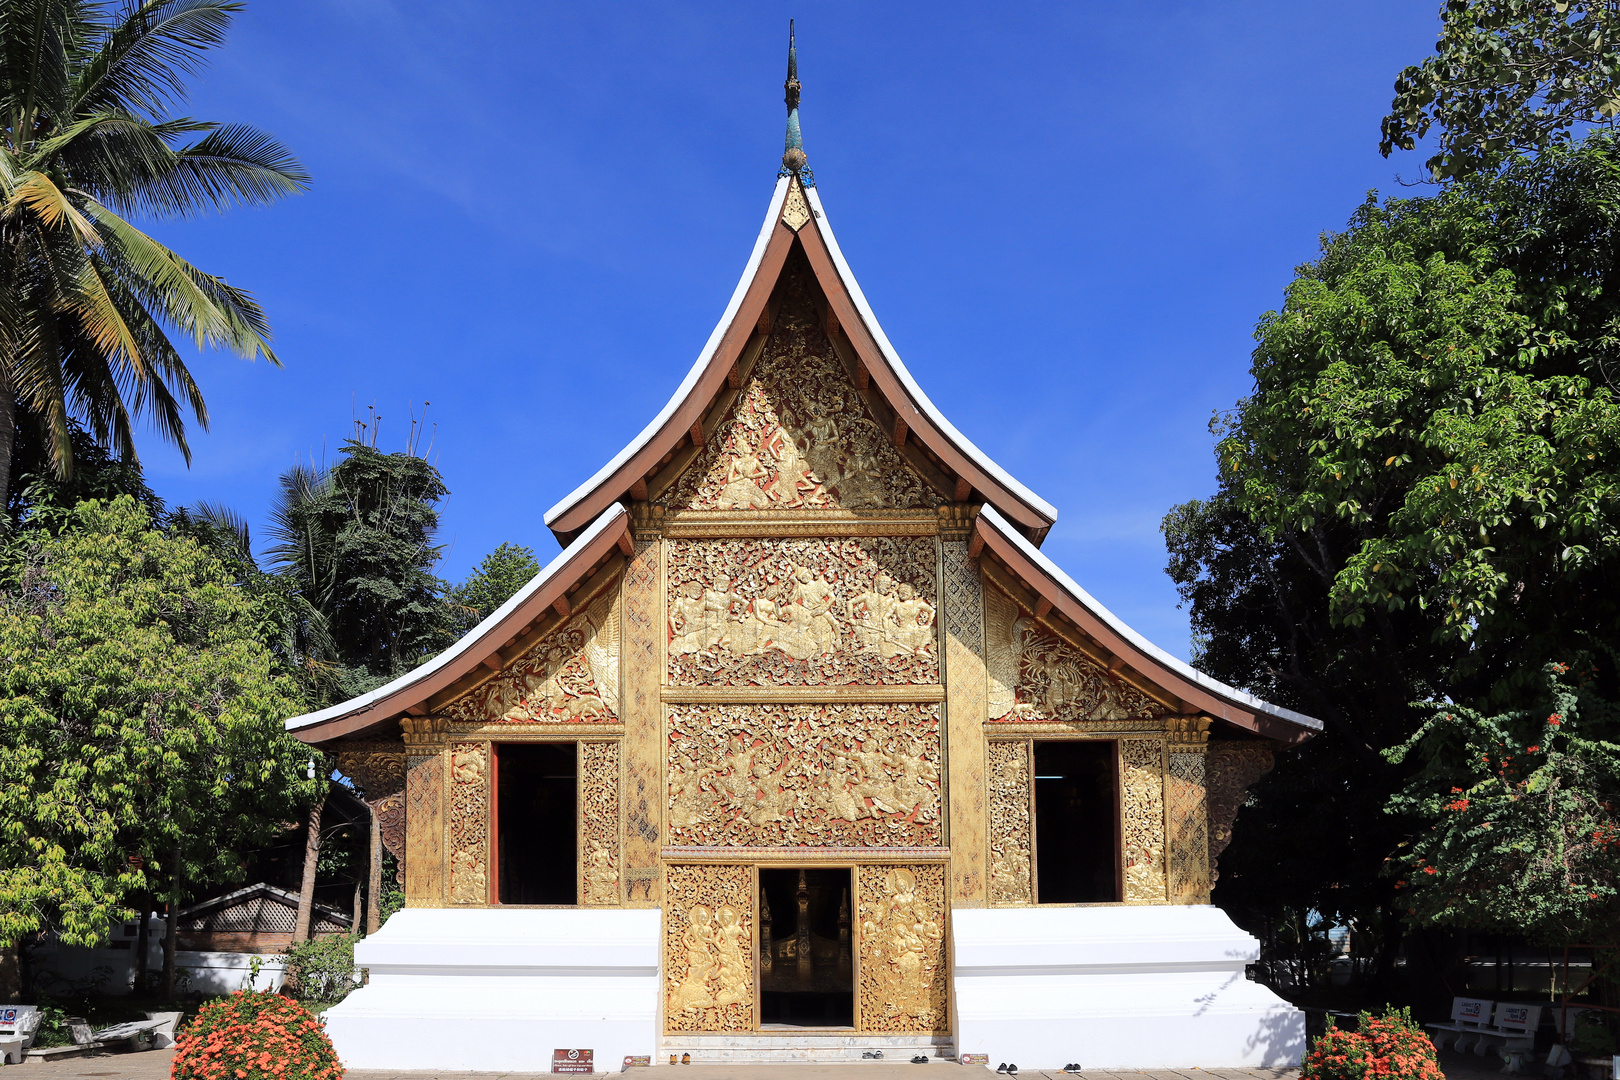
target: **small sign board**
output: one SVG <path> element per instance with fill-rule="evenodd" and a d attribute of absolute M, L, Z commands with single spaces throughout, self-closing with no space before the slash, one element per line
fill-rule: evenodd
<path fill-rule="evenodd" d="M 963 1054 L 959 1056 L 959 1063 L 963 1065 L 977 1065 L 988 1066 L 988 1054 Z"/>
<path fill-rule="evenodd" d="M 639 1056 L 625 1056 L 623 1063 L 623 1069 L 628 1069 L 632 1067 L 650 1067 L 651 1061 L 650 1055 L 641 1055 Z"/>
<path fill-rule="evenodd" d="M 551 1073 L 556 1074 L 590 1074 L 594 1072 L 593 1059 L 593 1049 L 553 1049 Z"/>

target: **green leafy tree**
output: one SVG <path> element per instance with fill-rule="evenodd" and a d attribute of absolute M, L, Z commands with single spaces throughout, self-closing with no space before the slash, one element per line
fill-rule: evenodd
<path fill-rule="evenodd" d="M 130 222 L 137 215 L 160 219 L 188 218 L 240 204 L 266 204 L 304 188 L 308 177 L 288 152 L 259 130 L 171 115 L 209 51 L 222 43 L 238 4 L 235 0 L 130 0 L 115 4 L 80 0 L 0 0 L 0 505 L 7 504 L 18 405 L 42 426 L 57 473 L 67 477 L 72 463 L 71 416 L 81 418 L 97 442 L 133 462 L 132 417 L 146 415 L 159 433 L 189 457 L 182 412 L 187 410 L 206 429 L 207 413 L 202 394 L 164 328 L 177 330 L 199 347 L 218 346 L 274 362 L 265 315 L 249 293 L 193 266 Z"/>
<path fill-rule="evenodd" d="M 541 568 L 531 548 L 504 542 L 483 559 L 464 581 L 448 590 L 447 599 L 463 613 L 466 627 L 471 628 L 498 608 L 532 580 Z"/>
<path fill-rule="evenodd" d="M 324 782 L 305 779 L 308 749 L 285 734 L 281 721 L 301 704 L 259 637 L 254 601 L 236 586 L 228 567 L 194 539 L 158 532 L 146 511 L 126 495 L 111 503 L 80 503 L 72 529 L 31 535 L 29 556 L 0 599 L 0 830 L 0 944 L 13 945 L 24 935 L 49 930 L 68 943 L 94 944 L 106 936 L 109 920 L 127 916 L 133 894 L 148 894 L 182 903 L 192 882 L 231 880 L 241 869 L 243 854 L 273 837 Z"/>

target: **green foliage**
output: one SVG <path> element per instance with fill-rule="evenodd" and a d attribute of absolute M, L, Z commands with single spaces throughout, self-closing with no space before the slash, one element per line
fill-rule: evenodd
<path fill-rule="evenodd" d="M 238 991 L 233 995 L 207 1003 L 178 1037 L 171 1067 L 171 1080 L 341 1080 L 344 1070 L 320 1020 L 306 1008 L 282 996 L 267 992 Z"/>
<path fill-rule="evenodd" d="M 385 924 L 390 916 L 405 907 L 405 898 L 403 889 L 398 879 L 398 862 L 392 854 L 385 851 L 382 860 L 382 888 L 379 914 L 381 923 Z"/>
<path fill-rule="evenodd" d="M 1382 1015 L 1376 1017 L 1366 1011 L 1360 1012 L 1356 1031 L 1338 1029 L 1330 1015 L 1326 1033 L 1314 1041 L 1302 1064 L 1302 1080 L 1426 1080 L 1444 1080 L 1433 1044 L 1422 1028 L 1413 1022 L 1409 1010 L 1386 1007 Z"/>
<path fill-rule="evenodd" d="M 1390 807 L 1423 823 L 1424 828 L 1395 862 L 1410 912 L 1420 921 L 1528 936 L 1547 944 L 1620 944 L 1620 707 L 1597 695 L 1592 662 L 1582 659 L 1573 667 L 1558 662 L 1543 669 L 1544 695 L 1533 707 L 1490 716 L 1453 704 L 1442 705 L 1410 739 L 1387 754 L 1396 763 L 1415 753 L 1424 766 Z"/>
<path fill-rule="evenodd" d="M 109 921 L 127 915 L 127 896 L 147 890 L 181 899 L 187 880 L 231 880 L 240 870 L 240 853 L 265 842 L 316 792 L 303 773 L 308 750 L 285 734 L 280 721 L 300 708 L 292 684 L 278 673 L 258 634 L 259 612 L 220 560 L 189 537 L 170 537 L 153 529 L 146 511 L 125 495 L 109 504 L 83 502 L 61 534 L 29 533 L 17 581 L 0 599 L 0 754 L 0 941 L 47 929 L 69 944 L 94 944 L 105 936 Z"/>
<path fill-rule="evenodd" d="M 361 984 L 354 960 L 354 945 L 360 934 L 353 933 L 322 935 L 288 947 L 285 951 L 285 977 L 288 985 L 300 1000 L 326 1004 L 340 1001 Z"/>
<path fill-rule="evenodd" d="M 1442 28 L 1435 55 L 1419 66 L 1405 68 L 1397 78 L 1390 113 L 1383 121 L 1380 151 L 1387 157 L 1395 147 L 1409 150 L 1435 126 L 1440 131 L 1438 152 L 1425 163 L 1435 180 L 1450 180 L 1492 168 L 1516 153 L 1538 152 L 1567 141 L 1576 125 L 1610 122 L 1620 111 L 1620 4 L 1612 0 L 1446 0 L 1441 9 Z"/>
<path fill-rule="evenodd" d="M 147 486 L 138 461 L 118 459 L 96 443 L 82 425 L 69 418 L 68 425 L 74 469 L 69 477 L 59 476 L 49 439 L 41 424 L 32 420 L 18 425 L 13 448 L 10 493 L 5 515 L 14 529 L 25 525 L 57 532 L 71 521 L 73 507 L 87 499 L 109 500 L 127 494 L 145 507 L 155 520 L 162 520 L 166 513 L 163 501 Z"/>
<path fill-rule="evenodd" d="M 504 542 L 482 560 L 463 582 L 451 588 L 446 595 L 450 603 L 461 609 L 468 629 L 489 615 L 532 580 L 541 568 L 531 548 Z"/>

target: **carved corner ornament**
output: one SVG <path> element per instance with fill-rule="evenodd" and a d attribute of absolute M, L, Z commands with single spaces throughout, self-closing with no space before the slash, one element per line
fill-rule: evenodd
<path fill-rule="evenodd" d="M 403 742 L 409 753 L 418 754 L 435 752 L 444 742 L 448 729 L 448 718 L 439 715 L 419 716 L 406 715 L 400 718 Z"/>

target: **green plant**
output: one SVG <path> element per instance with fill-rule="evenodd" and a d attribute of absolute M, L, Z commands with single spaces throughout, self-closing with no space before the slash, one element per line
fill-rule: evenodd
<path fill-rule="evenodd" d="M 1338 1029 L 1330 1016 L 1326 1034 L 1315 1040 L 1303 1063 L 1302 1080 L 1369 1080 L 1375 1078 L 1394 1080 L 1444 1080 L 1432 1041 L 1411 1018 L 1409 1010 L 1386 1006 L 1383 1015 L 1376 1017 L 1366 1010 L 1359 1014 L 1358 1031 Z"/>
<path fill-rule="evenodd" d="M 359 934 L 334 934 L 314 938 L 288 947 L 285 951 L 285 980 L 300 1000 L 324 1003 L 336 1003 L 361 984 L 354 962 L 354 944 Z"/>
<path fill-rule="evenodd" d="M 1587 1010 L 1577 1020 L 1571 1039 L 1571 1049 L 1581 1056 L 1610 1056 L 1620 1052 L 1620 1036 L 1617 1036 L 1614 1016 Z"/>
<path fill-rule="evenodd" d="M 319 1019 L 298 1003 L 269 992 L 238 991 L 234 995 L 207 1003 L 179 1036 L 171 1068 L 171 1080 L 341 1080 L 344 1070 Z"/>
<path fill-rule="evenodd" d="M 66 1020 L 68 1015 L 60 1006 L 41 1000 L 39 1007 L 41 1020 L 35 1034 L 33 1045 L 37 1047 L 49 1047 L 67 1045 L 73 1041 Z"/>

